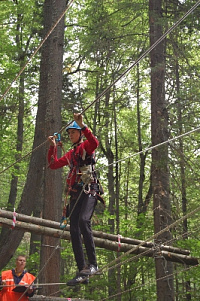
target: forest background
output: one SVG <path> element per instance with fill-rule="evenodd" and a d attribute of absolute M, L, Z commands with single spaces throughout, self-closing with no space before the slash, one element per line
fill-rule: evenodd
<path fill-rule="evenodd" d="M 73 112 L 81 112 L 87 108 L 84 114 L 85 122 L 97 137 L 100 143 L 96 156 L 96 167 L 105 193 L 106 209 L 96 208 L 92 229 L 146 241 L 152 236 L 154 244 L 154 257 L 126 255 L 117 266 L 92 279 L 89 285 L 70 290 L 62 285 L 57 295 L 98 300 L 181 300 L 200 300 L 198 268 L 170 262 L 158 253 L 162 244 L 190 250 L 192 256 L 199 258 L 199 228 L 198 224 L 199 186 L 199 105 L 199 47 L 200 41 L 199 6 L 190 14 L 128 72 L 126 70 L 198 1 L 157 1 L 110 1 L 73 1 L 65 16 L 47 38 L 39 51 L 35 51 L 66 8 L 66 1 L 60 0 L 38 1 L 37 0 L 0 1 L 1 50 L 0 63 L 1 88 L 0 117 L 0 157 L 1 173 L 0 208 L 21 213 L 51 220 L 60 221 L 64 199 L 64 188 L 67 171 L 49 171 L 46 156 L 48 150 L 47 137 L 63 128 L 72 120 Z M 27 268 L 37 276 L 52 254 L 52 247 L 61 246 L 39 276 L 40 283 L 65 282 L 75 274 L 76 269 L 71 244 L 67 241 L 2 227 L 0 239 L 0 269 L 4 270 L 13 267 L 15 254 L 26 253 L 29 257 Z M 98 264 L 102 267 L 117 259 L 122 253 L 97 248 Z M 188 218 L 184 218 L 172 228 L 156 237 L 153 236 L 188 214 Z M 64 130 L 61 136 L 65 151 L 71 147 Z M 43 287 L 43 293 L 49 295 L 56 292 L 58 287 Z M 111 85 L 110 89 L 90 107 L 88 106 Z M 23 73 L 16 77 L 28 61 Z"/>

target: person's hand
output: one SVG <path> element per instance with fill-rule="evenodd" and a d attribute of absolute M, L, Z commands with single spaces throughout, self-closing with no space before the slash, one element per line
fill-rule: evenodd
<path fill-rule="evenodd" d="M 82 128 L 84 127 L 83 118 L 83 116 L 79 113 L 74 113 L 74 119 L 77 124 Z"/>
<path fill-rule="evenodd" d="M 27 293 L 30 294 L 34 291 L 33 287 L 31 285 L 28 289 Z"/>
<path fill-rule="evenodd" d="M 49 136 L 48 139 L 49 142 L 52 146 L 56 146 L 55 136 Z"/>
<path fill-rule="evenodd" d="M 2 280 L 2 285 L 6 285 L 6 280 Z"/>

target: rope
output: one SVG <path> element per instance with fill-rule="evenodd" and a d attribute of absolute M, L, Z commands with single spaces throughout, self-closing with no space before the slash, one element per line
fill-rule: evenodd
<path fill-rule="evenodd" d="M 175 23 L 173 24 L 171 28 L 170 28 L 149 48 L 128 68 L 109 86 L 92 102 L 84 109 L 82 110 L 81 114 L 85 113 L 90 107 L 104 96 L 121 78 L 126 74 L 136 65 L 148 54 L 162 41 L 163 41 L 166 36 L 174 29 L 189 15 L 200 5 L 200 0 L 186 13 L 186 14 Z M 28 153 L 6 168 L 1 171 L 0 174 L 1 174 L 29 155 L 36 150 L 48 142 L 46 141 L 45 141 L 34 149 Z M 69 6 L 68 7 L 53 27 L 49 34 L 46 36 L 46 40 L 50 34 L 62 18 L 66 11 L 68 10 Z M 57 133 L 61 133 L 66 127 L 70 125 L 73 121 L 71 121 L 65 126 L 61 128 Z M 148 149 L 151 149 L 158 146 L 168 142 L 169 141 L 167 141 Z M 181 135 L 176 138 L 172 139 L 173 140 L 177 139 L 182 136 Z M 118 162 L 125 160 L 126 158 L 119 161 Z M 71 3 L 75 0 L 72 0 L 70 4 L 69 5 L 71 5 Z M 188 134 L 192 132 L 193 131 L 189 132 L 188 131 Z M 142 151 L 137 154 L 144 152 Z M 22 72 L 18 75 L 20 76 Z M 5 92 L 4 95 L 2 96 L 5 96 Z M 127 157 L 130 158 L 131 156 Z M 186 134 L 182 134 L 187 135 L 187 133 Z"/>
<path fill-rule="evenodd" d="M 164 40 L 166 36 L 172 32 L 181 22 L 197 8 L 200 4 L 200 0 L 186 13 L 186 14 L 175 23 L 151 46 L 129 67 L 115 80 L 109 86 L 90 104 L 80 113 L 82 114 L 86 112 L 91 106 L 99 100 L 125 75 L 135 66 L 148 54 L 162 41 Z M 60 131 L 61 132 L 66 127 L 62 127 Z"/>
<path fill-rule="evenodd" d="M 46 267 L 50 260 L 53 256 L 55 252 L 58 248 L 60 246 L 56 246 L 49 258 L 47 260 L 43 267 L 41 268 L 33 282 L 29 285 L 25 291 L 20 297 L 18 300 L 19 301 L 22 299 L 22 298 L 26 293 L 31 286 L 34 285 L 34 282 L 38 277 L 41 273 Z"/>
<path fill-rule="evenodd" d="M 173 223 L 167 226 L 163 229 L 158 232 L 146 240 L 142 242 L 136 247 L 134 247 L 114 260 L 110 262 L 110 263 L 99 269 L 98 268 L 98 273 L 102 271 L 107 268 L 107 270 L 110 270 L 115 268 L 131 260 L 132 259 L 128 259 L 122 262 L 115 264 L 116 262 L 120 261 L 123 257 L 128 255 L 133 252 L 136 251 L 147 242 L 152 241 L 165 232 L 170 230 L 183 221 L 187 218 L 193 215 L 197 212 L 200 211 L 200 206 L 198 207 L 186 215 L 182 217 Z M 142 252 L 140 255 L 134 256 L 134 258 L 138 258 L 141 257 Z M 95 272 L 91 277 L 96 274 Z M 145 252 L 147 252 L 146 250 Z M 113 265 L 114 264 L 116 265 Z"/>
<path fill-rule="evenodd" d="M 36 277 L 33 282 L 29 285 L 25 291 L 20 297 L 18 300 L 19 301 L 21 300 L 24 295 L 25 295 L 29 288 L 33 285 L 35 281 L 46 267 L 49 262 L 53 256 L 56 250 L 60 249 L 60 246 L 58 245 L 56 246 L 55 246 L 50 256 L 44 265 L 39 271 Z M 69 218 L 70 218 L 81 196 L 84 189 L 87 184 L 86 182 L 83 186 L 83 187 L 75 203 L 71 212 L 70 213 Z M 61 240 L 63 235 L 64 235 L 65 228 L 65 226 L 62 231 L 62 233 L 60 237 Z"/>
<path fill-rule="evenodd" d="M 150 248 L 150 249 L 143 252 L 142 253 L 132 257 L 130 259 L 120 263 L 117 266 L 124 264 L 129 261 L 138 259 L 143 256 L 154 250 L 154 247 Z M 199 211 L 200 207 L 198 208 L 197 208 L 193 211 L 189 213 L 185 216 L 181 218 L 177 221 L 169 226 L 169 228 L 173 226 L 173 227 L 178 223 L 190 216 Z M 66 283 L 37 283 L 38 286 L 64 285 L 66 285 Z M 0 288 L 5 287 L 12 287 L 21 286 L 19 285 L 1 285 Z M 152 239 L 153 238 L 149 238 L 149 239 L 142 243 L 136 248 L 131 249 L 130 251 L 138 249 L 138 247 L 142 245 L 148 241 Z M 154 238 L 162 232 L 168 230 L 168 227 L 167 227 L 155 235 L 153 236 Z M 114 266 L 107 270 L 113 269 L 116 266 Z M 172 240 L 169 240 L 164 243 L 167 244 L 167 243 Z M 129 252 L 128 250 L 128 252 L 124 254 L 124 256 L 128 254 Z M 94 272 L 94 274 L 89 277 L 93 277 L 95 274 Z M 106 266 L 101 269 L 101 270 L 107 267 L 108 266 Z M 53 254 L 52 253 L 50 257 L 52 258 Z M 126 292 L 128 291 L 123 291 L 122 294 Z M 181 237 L 185 234 L 183 234 L 179 236 Z M 177 254 L 173 253 L 174 256 Z M 58 249 L 59 247 L 60 246 L 56 247 Z M 45 266 L 42 268 L 45 268 L 46 264 Z M 100 270 L 99 268 L 98 273 Z M 61 291 L 60 289 L 58 292 Z M 169 277 L 169 276 L 170 275 L 166 276 Z M 50 246 L 53 247 L 55 246 Z M 194 267 L 197 265 L 193 266 Z M 157 279 L 160 280 L 162 279 Z M 104 300 L 106 300 L 105 298 Z M 177 241 L 177 238 L 176 239 Z"/>
<path fill-rule="evenodd" d="M 22 68 L 17 75 L 13 80 L 10 85 L 3 94 L 0 99 L 0 101 L 5 97 L 11 88 L 12 86 L 15 82 L 20 76 L 23 72 L 27 66 L 31 62 L 33 58 L 37 53 L 39 50 L 43 45 L 48 38 L 59 23 L 62 19 L 66 13 L 67 12 L 74 1 L 75 0 L 71 0 L 67 6 L 67 7 L 56 22 L 52 27 L 44 38 L 34 52 L 31 56 L 30 58 Z"/>
<path fill-rule="evenodd" d="M 145 149 L 138 152 L 132 155 L 130 155 L 124 158 L 120 159 L 117 161 L 111 163 L 107 165 L 107 167 L 113 165 L 114 165 L 120 162 L 127 160 L 127 159 L 135 157 L 135 156 L 148 151 L 161 146 L 168 143 L 176 140 L 185 136 L 187 136 L 199 130 L 200 130 L 200 127 L 196 127 L 198 128 L 194 129 L 182 134 L 175 137 L 162 142 L 153 146 L 145 148 Z M 100 170 L 104 167 L 97 169 Z"/>
<path fill-rule="evenodd" d="M 195 5 L 164 34 L 148 49 L 144 53 L 128 68 L 109 86 L 105 90 L 89 105 L 80 113 L 82 114 L 92 106 L 96 102 L 102 98 L 116 83 L 136 65 L 148 54 L 162 41 L 163 41 L 168 34 L 172 32 L 172 30 L 178 26 L 184 19 L 196 9 L 200 3 L 199 0 Z M 9 87 L 4 93 L 0 100 L 6 95 L 12 86 L 12 85 L 18 78 L 24 70 L 25 68 L 44 43 L 49 36 L 60 21 L 74 0 L 70 3 L 67 8 L 55 24 L 45 38 L 40 44 L 29 60 L 21 70 L 16 77 Z M 180 222 L 190 215 L 195 213 L 200 210 L 200 206 L 192 212 L 188 213 L 187 215 L 160 231 L 150 238 L 151 240 L 154 239 L 166 231 L 168 231 Z M 109 263 L 106 267 L 108 267 L 115 262 L 120 260 L 124 256 L 129 254 L 144 244 L 144 242 L 134 248 L 133 248 L 124 254 L 120 256 L 115 260 Z M 36 278 L 37 279 L 39 275 L 44 269 L 50 260 L 53 256 L 58 247 L 56 246 L 51 255 L 48 259 L 44 266 L 40 270 Z M 179 138 L 187 134 L 183 134 L 175 138 L 168 140 L 157 145 L 159 146 Z M 25 292 L 21 296 L 17 301 L 20 301 L 34 281 L 27 287 Z M 198 127 L 196 130 L 193 130 L 187 133 L 191 133 L 199 129 Z M 120 264 L 118 264 L 109 268 L 112 269 Z M 99 268 L 98 272 L 102 271 L 105 267 L 104 267 L 100 269 Z M 148 149 L 154 149 L 157 146 L 153 146 Z M 38 148 L 47 142 L 47 141 L 38 146 Z M 64 127 L 58 132 L 63 131 Z M 83 189 L 78 197 L 82 194 Z M 8 169 L 7 167 L 3 172 Z M 24 157 L 28 156 L 29 152 L 28 154 Z M 11 165 L 13 166 L 15 164 L 15 163 Z M 96 274 L 95 272 L 92 276 Z M 33 152 L 36 148 L 31 152 Z M 141 151 L 140 153 L 145 151 Z M 150 240 L 146 240 L 146 242 Z M 75 205 L 73 208 L 74 209 Z M 64 234 L 64 229 L 63 232 Z"/>
<path fill-rule="evenodd" d="M 62 285 L 66 285 L 66 283 L 38 283 L 35 285 L 40 286 L 49 286 L 52 285 L 50 286 Z M 17 284 L 16 285 L 14 284 L 12 285 L 0 285 L 0 288 L 11 287 L 20 287 L 23 285 Z"/>
<path fill-rule="evenodd" d="M 42 146 L 46 144 L 47 142 L 47 140 L 45 141 L 41 144 L 34 148 L 33 150 L 29 152 L 25 155 L 20 158 L 12 164 L 7 167 L 0 172 L 1 175 L 3 173 L 10 168 L 15 165 L 23 159 L 24 159 L 30 155 L 32 153 L 38 149 Z"/>
<path fill-rule="evenodd" d="M 103 301 L 104 301 L 121 295 L 132 291 L 133 290 L 137 290 L 135 289 L 140 288 L 146 286 L 148 284 L 154 284 L 154 282 L 148 281 L 150 282 L 145 282 L 145 284 L 140 285 L 124 291 L 108 297 L 100 300 Z M 174 273 L 161 277 L 156 279 L 156 282 L 172 277 L 175 275 L 177 275 L 184 272 L 196 267 L 200 265 L 196 265 L 192 267 L 188 267 L 182 270 L 178 271 L 177 271 Z"/>

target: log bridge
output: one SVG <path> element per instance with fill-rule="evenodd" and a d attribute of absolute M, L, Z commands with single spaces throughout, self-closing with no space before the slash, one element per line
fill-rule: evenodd
<path fill-rule="evenodd" d="M 199 264 L 198 259 L 194 257 L 190 256 L 190 251 L 175 247 L 162 244 L 156 246 L 153 242 L 148 242 L 140 240 L 124 237 L 121 236 L 120 241 L 120 252 L 127 252 L 131 250 L 131 254 L 141 254 L 148 257 L 156 257 L 160 256 L 168 261 L 194 266 Z M 24 215 L 25 214 L 16 213 L 16 221 L 14 230 L 20 230 L 26 232 L 32 232 L 37 234 L 49 236 L 63 239 L 70 240 L 70 225 L 66 226 L 65 230 L 60 230 L 60 223 L 50 220 Z M 96 246 L 102 248 L 113 251 L 118 251 L 119 244 L 118 241 L 118 235 L 108 234 L 104 232 L 98 231 L 93 230 L 94 241 Z M 13 212 L 7 211 L 0 208 L 0 226 L 5 227 L 12 227 Z"/>

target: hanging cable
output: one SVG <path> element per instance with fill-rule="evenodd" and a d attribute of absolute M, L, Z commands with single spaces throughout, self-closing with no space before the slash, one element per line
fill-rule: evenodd
<path fill-rule="evenodd" d="M 32 60 L 37 53 L 43 45 L 48 38 L 59 23 L 62 19 L 71 6 L 74 1 L 75 0 L 71 0 L 68 4 L 66 8 L 63 12 L 59 18 L 46 35 L 34 52 L 31 56 L 30 58 L 22 68 L 13 80 L 9 87 L 6 90 L 0 98 L 0 101 L 5 97 L 11 88 L 12 86 L 20 76 L 28 65 L 29 65 Z"/>
<path fill-rule="evenodd" d="M 152 285 L 156 283 L 155 282 L 149 281 L 150 282 L 145 282 L 145 284 L 142 284 L 138 286 L 132 288 L 116 294 L 100 300 L 103 301 L 111 299 L 112 299 L 113 301 L 114 297 L 120 296 L 124 294 L 132 291 L 138 289 L 136 288 L 141 288 L 146 286 L 148 284 Z M 192 269 L 193 268 L 200 266 L 198 265 L 192 267 L 188 267 L 184 269 L 168 275 L 155 279 L 156 282 L 159 281 L 166 279 L 167 279 L 174 276 Z"/>
<path fill-rule="evenodd" d="M 156 238 L 165 232 L 170 230 L 189 217 L 192 216 L 199 211 L 200 211 L 200 206 L 195 209 L 179 219 L 158 232 L 146 240 L 141 242 L 137 247 L 134 247 L 129 250 L 128 251 L 117 258 L 110 262 L 106 265 L 98 270 L 98 272 L 102 272 L 105 269 L 110 270 L 115 268 L 122 264 L 127 262 L 131 260 L 129 259 L 128 259 L 122 262 L 119 262 L 123 257 L 128 255 L 131 253 L 136 251 L 147 242 L 155 240 Z M 136 256 L 137 257 L 142 255 L 140 254 Z M 96 274 L 94 273 L 91 277 Z M 118 262 L 120 263 L 117 263 Z"/>
<path fill-rule="evenodd" d="M 117 82 L 135 66 L 148 54 L 162 41 L 164 40 L 166 36 L 174 30 L 181 22 L 197 8 L 200 4 L 200 0 L 191 8 L 191 9 L 170 28 L 149 48 L 128 68 L 110 85 L 92 102 L 81 112 L 81 114 L 85 113 L 88 109 L 105 95 Z M 27 157 L 33 152 L 47 143 L 47 141 L 44 141 L 44 142 L 28 153 L 6 168 L 1 171 L 0 174 L 1 174 L 22 160 Z M 71 121 L 65 126 L 61 128 L 57 133 L 61 133 L 66 127 L 70 125 L 73 121 Z M 52 30 L 53 30 L 62 18 L 64 15 L 65 11 L 53 27 Z M 200 128 L 197 129 L 182 135 L 187 135 L 194 131 L 200 130 L 198 129 Z M 171 140 L 171 141 L 179 138 L 183 136 L 181 135 Z M 159 146 L 163 144 L 168 143 L 169 140 L 162 143 L 160 143 Z M 50 34 L 53 31 L 51 31 L 46 38 L 47 39 Z M 156 145 L 151 148 L 157 147 L 158 145 Z M 70 6 L 71 4 L 74 0 L 70 2 Z M 142 153 L 144 151 L 142 151 L 138 153 Z M 121 161 L 126 159 L 126 158 L 121 160 Z M 23 71 L 19 74 L 20 77 L 20 75 Z M 68 10 L 68 9 L 69 8 L 65 9 Z"/>

